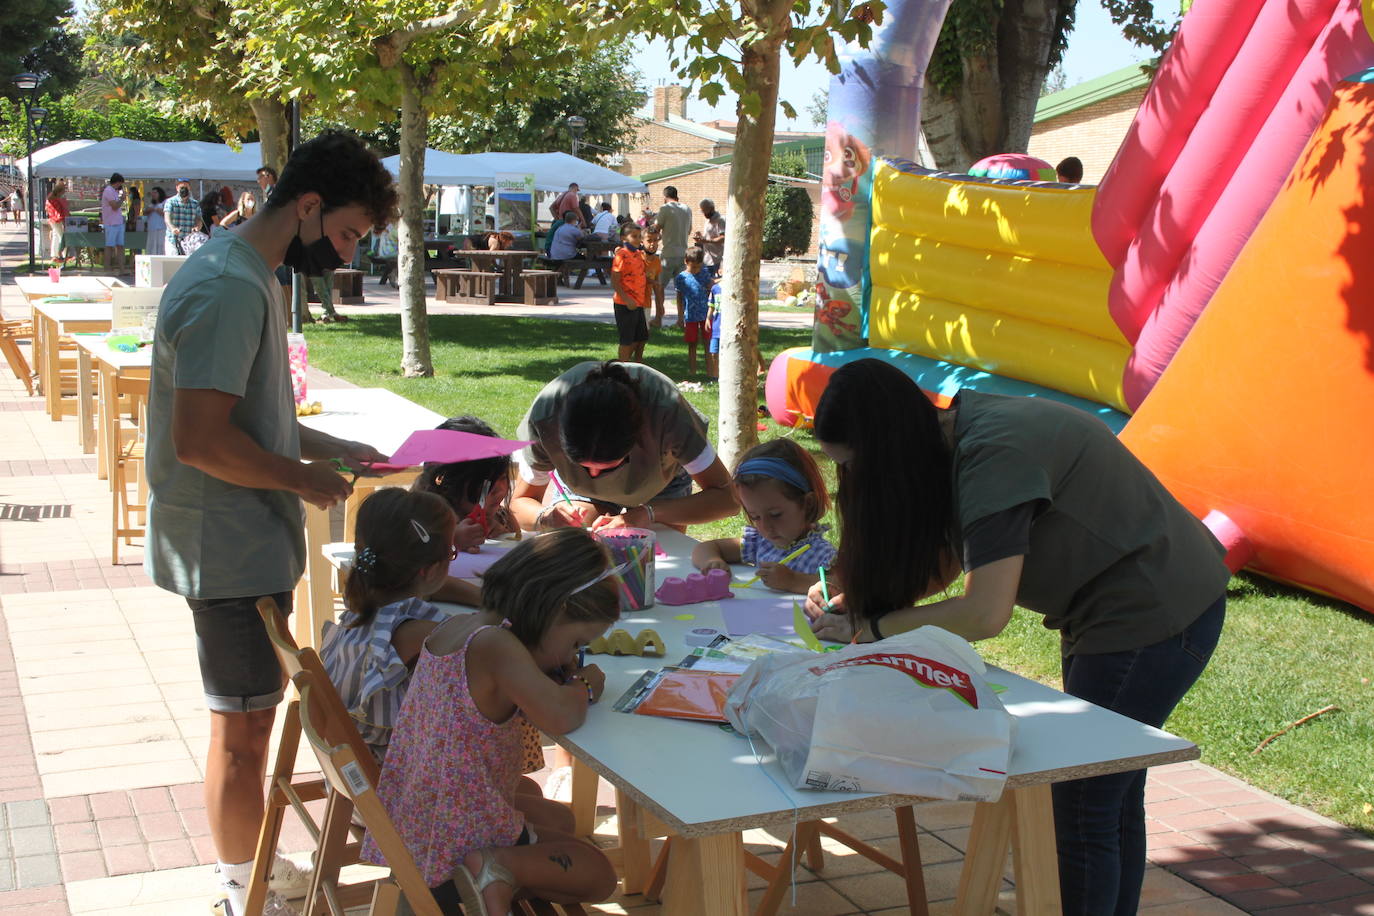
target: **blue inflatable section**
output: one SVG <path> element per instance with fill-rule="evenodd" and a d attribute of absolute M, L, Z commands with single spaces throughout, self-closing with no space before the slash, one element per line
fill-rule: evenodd
<path fill-rule="evenodd" d="M 936 360 L 906 352 L 881 348 L 862 347 L 853 349 L 824 353 L 809 351 L 794 351 L 794 358 L 804 359 L 835 369 L 858 359 L 877 358 L 895 365 L 916 381 L 923 390 L 951 398 L 961 389 L 971 389 L 992 394 L 1046 398 L 1076 407 L 1098 417 L 1118 435 L 1130 419 L 1129 415 L 1110 407 L 1048 388 L 951 363 Z"/>

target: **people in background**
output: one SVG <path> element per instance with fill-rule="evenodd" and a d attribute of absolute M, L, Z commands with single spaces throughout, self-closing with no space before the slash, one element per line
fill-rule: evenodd
<path fill-rule="evenodd" d="M 126 198 L 124 190 L 124 178 L 120 173 L 114 172 L 101 194 L 101 221 L 104 232 L 104 263 L 106 268 L 117 275 L 124 271 L 124 261 L 125 225 L 123 209 Z"/>
<path fill-rule="evenodd" d="M 579 243 L 583 235 L 576 210 L 569 209 L 563 213 L 562 219 L 551 232 L 547 260 L 552 266 L 561 267 L 564 261 L 576 259 L 579 253 Z"/>
<path fill-rule="evenodd" d="M 67 218 L 70 216 L 70 207 L 66 199 L 68 186 L 64 180 L 58 180 L 53 186 L 45 203 L 45 214 L 47 221 L 48 249 L 48 256 L 55 262 L 65 260 L 65 252 L 63 243 Z"/>
<path fill-rule="evenodd" d="M 642 362 L 644 349 L 648 339 L 647 311 L 649 304 L 645 261 L 641 247 L 641 230 L 632 224 L 622 236 L 622 245 L 615 250 L 611 270 L 611 279 L 614 290 L 613 307 L 619 342 L 618 358 L 622 361 Z"/>
<path fill-rule="evenodd" d="M 656 214 L 656 223 L 661 233 L 661 251 L 663 263 L 662 276 L 669 279 L 674 278 L 684 270 L 684 257 L 688 247 L 692 221 L 691 209 L 678 201 L 678 190 L 673 186 L 666 186 L 663 190 L 664 202 Z"/>
<path fill-rule="evenodd" d="M 137 231 L 138 220 L 143 216 L 143 204 L 142 195 L 137 186 L 130 186 L 127 193 L 128 207 L 126 214 L 126 230 L 131 231 Z"/>
<path fill-rule="evenodd" d="M 580 209 L 580 189 L 578 183 L 574 182 L 550 205 L 550 212 L 555 220 L 563 219 L 568 211 L 576 213 L 576 220 L 579 226 L 585 228 Z"/>
<path fill-rule="evenodd" d="M 270 195 L 278 180 L 278 173 L 272 166 L 264 165 L 256 170 L 256 179 L 260 189 L 262 202 L 264 206 L 268 203 Z"/>
<path fill-rule="evenodd" d="M 703 267 L 703 255 L 701 249 L 695 247 L 688 250 L 684 261 L 685 267 L 673 280 L 677 305 L 677 326 L 683 330 L 683 336 L 689 350 L 689 374 L 695 375 L 697 368 L 697 343 L 707 344 L 709 339 L 707 321 L 713 278 Z"/>
<path fill-rule="evenodd" d="M 612 210 L 612 206 L 608 201 L 601 204 L 592 222 L 591 231 L 600 238 L 607 240 L 617 237 L 620 228 L 615 215 Z"/>
<path fill-rule="evenodd" d="M 164 206 L 166 229 L 166 254 L 186 255 L 182 243 L 184 239 L 203 225 L 200 203 L 192 199 L 188 180 L 180 177 L 176 182 L 176 196 L 168 200 Z"/>
<path fill-rule="evenodd" d="M 641 230 L 644 242 L 643 251 L 649 296 L 653 301 L 655 311 L 654 316 L 650 321 L 650 328 L 658 328 L 662 326 L 665 309 L 664 302 L 664 283 L 662 258 L 660 252 L 661 236 L 656 228 Z M 636 225 L 631 222 L 626 218 L 626 225 Z"/>
<path fill-rule="evenodd" d="M 1057 180 L 1062 183 L 1077 184 L 1082 182 L 1084 171 L 1083 163 L 1079 158 L 1070 156 L 1062 160 L 1056 167 Z"/>
<path fill-rule="evenodd" d="M 384 227 L 374 226 L 367 252 L 370 261 L 379 268 L 380 273 L 378 285 L 383 285 L 389 282 L 392 287 L 398 287 L 397 274 L 399 248 L 393 224 L 389 224 Z"/>
<path fill-rule="evenodd" d="M 161 186 L 154 186 L 149 193 L 147 212 L 147 254 L 152 255 L 163 255 L 166 250 L 166 227 L 164 210 L 167 199 L 167 192 Z"/>
<path fill-rule="evenodd" d="M 251 218 L 256 210 L 256 201 L 251 191 L 244 191 L 240 195 L 236 204 L 222 217 L 221 226 L 225 228 L 231 227 Z"/>
<path fill-rule="evenodd" d="M 714 202 L 710 199 L 702 199 L 699 206 L 705 221 L 704 228 L 694 234 L 694 242 L 703 249 L 704 265 L 719 276 L 723 262 L 724 242 L 726 228 L 724 217 L 716 209 Z"/>

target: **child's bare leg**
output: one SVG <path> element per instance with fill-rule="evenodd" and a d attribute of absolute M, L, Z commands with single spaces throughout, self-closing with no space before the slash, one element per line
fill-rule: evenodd
<path fill-rule="evenodd" d="M 697 344 L 694 342 L 688 342 L 689 356 L 689 374 L 695 375 L 697 371 Z"/>
<path fill-rule="evenodd" d="M 633 359 L 635 348 L 635 344 L 621 344 L 618 348 L 618 360 L 622 362 L 627 362 Z"/>
<path fill-rule="evenodd" d="M 502 847 L 485 851 L 498 863 L 510 871 L 518 887 L 497 881 L 487 886 L 482 893 L 484 903 L 490 913 L 507 913 L 517 889 L 554 903 L 598 902 L 608 898 L 615 892 L 617 877 L 608 859 L 594 846 L 551 831 L 549 836 L 540 835 L 538 843 L 528 846 Z M 472 852 L 465 857 L 464 865 L 473 876 L 479 875 L 482 865 L 482 852 Z"/>
<path fill-rule="evenodd" d="M 514 799 L 514 806 L 523 813 L 538 837 L 542 838 L 550 832 L 572 836 L 575 830 L 575 818 L 569 805 L 537 795 L 526 795 L 518 792 Z"/>
<path fill-rule="evenodd" d="M 641 341 L 634 346 L 634 352 L 633 357 L 634 361 L 642 363 L 644 362 L 644 358 L 645 342 Z"/>

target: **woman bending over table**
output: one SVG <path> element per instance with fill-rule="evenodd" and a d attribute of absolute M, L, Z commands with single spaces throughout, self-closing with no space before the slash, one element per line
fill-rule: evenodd
<path fill-rule="evenodd" d="M 549 383 L 536 398 L 520 426 L 518 438 L 533 441 L 518 455 L 518 480 L 513 491 L 512 509 L 524 528 L 531 530 L 591 524 L 594 528 L 650 525 L 657 522 L 683 530 L 689 525 L 718 520 L 739 511 L 729 474 L 707 439 L 706 422 L 665 375 L 641 364 L 582 362 Z"/>
<path fill-rule="evenodd" d="M 1045 627 L 1060 631 L 1065 692 L 1159 728 L 1207 665 L 1222 630 L 1228 574 L 1221 545 L 1097 419 L 1079 409 L 1043 399 L 960 392 L 947 409 L 936 409 L 907 375 L 887 363 L 867 358 L 838 369 L 818 405 L 814 428 L 824 451 L 838 464 L 841 547 L 834 572 L 845 588 L 827 605 L 816 587 L 806 601 L 815 631 L 831 639 L 871 641 L 932 623 L 973 641 L 998 635 L 1017 604 L 1043 615 Z M 1135 913 L 1145 868 L 1144 770 L 1054 784 L 1052 788 L 1064 914 Z M 963 594 L 921 606 L 914 603 L 943 590 L 963 568 Z"/>

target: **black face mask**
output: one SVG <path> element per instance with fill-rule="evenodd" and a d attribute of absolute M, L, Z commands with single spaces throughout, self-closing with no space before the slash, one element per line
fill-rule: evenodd
<path fill-rule="evenodd" d="M 189 197 L 189 188 L 182 188 L 178 190 L 178 196 L 184 199 Z"/>
<path fill-rule="evenodd" d="M 299 230 L 288 246 L 283 262 L 288 268 L 311 277 L 323 276 L 325 272 L 339 268 L 344 263 L 329 237 L 324 233 L 323 212 L 321 208 L 321 237 L 308 245 L 302 242 Z"/>

